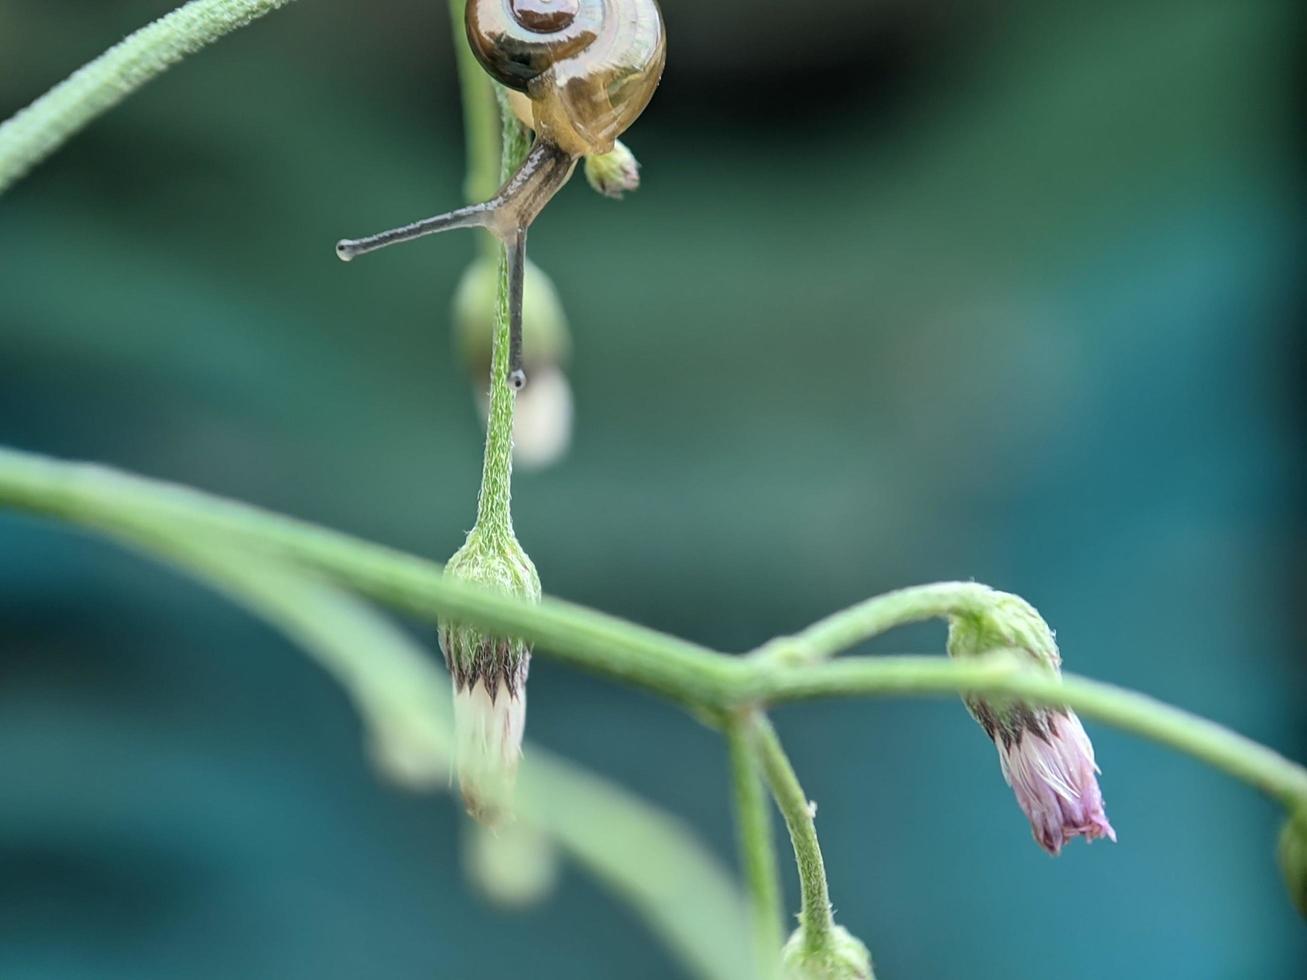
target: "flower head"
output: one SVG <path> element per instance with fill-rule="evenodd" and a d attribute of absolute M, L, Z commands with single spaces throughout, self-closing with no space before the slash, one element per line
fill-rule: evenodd
<path fill-rule="evenodd" d="M 495 824 L 504 816 L 517 773 L 525 725 L 527 678 L 532 647 L 520 638 L 494 636 L 467 624 L 444 622 L 438 631 L 440 645 L 454 685 L 455 760 L 461 792 L 469 814 L 483 823 Z M 534 565 L 512 536 L 474 529 L 446 567 L 446 574 L 521 597 L 538 600 L 542 591 Z"/>
<path fill-rule="evenodd" d="M 634 155 L 621 141 L 617 141 L 611 151 L 605 154 L 586 157 L 584 167 L 587 180 L 595 191 L 608 198 L 621 199 L 625 193 L 638 190 L 640 183 L 640 166 Z"/>
<path fill-rule="evenodd" d="M 1029 819 L 1035 839 L 1049 854 L 1058 855 L 1063 844 L 1081 835 L 1088 841 L 1103 837 L 1116 841 L 1116 835 L 1105 814 L 1092 746 L 1077 716 L 1067 709 L 1019 712 L 1020 724 L 996 727 L 991 735 L 997 745 L 1003 776 L 1014 791 L 1019 805 Z"/>
<path fill-rule="evenodd" d="M 1069 709 L 1032 706 L 1014 698 L 965 697 L 967 708 L 997 746 L 1004 779 L 1013 788 L 1018 804 L 1029 820 L 1035 840 L 1052 855 L 1059 855 L 1062 845 L 1080 835 L 1088 841 L 1105 837 L 1115 842 L 1117 835 L 1106 817 L 1092 745 L 1078 717 Z M 1061 660 L 1052 631 L 1033 607 L 1017 596 L 994 592 L 992 601 L 950 619 L 948 651 L 955 658 L 976 657 L 1006 649 L 1026 656 L 1039 668 L 1060 676 Z"/>

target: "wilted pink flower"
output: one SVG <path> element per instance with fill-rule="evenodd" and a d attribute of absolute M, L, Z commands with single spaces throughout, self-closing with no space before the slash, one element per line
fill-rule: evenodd
<path fill-rule="evenodd" d="M 968 696 L 963 701 L 998 749 L 1003 775 L 1014 791 L 1021 808 L 1030 821 L 1035 839 L 1051 855 L 1057 855 L 1065 843 L 1081 835 L 1088 841 L 1103 837 L 1116 841 L 1116 834 L 1106 817 L 1098 782 L 1093 747 L 1077 716 L 1067 708 L 1036 707 L 1015 699 Z M 961 660 L 1003 651 L 1027 656 L 1034 668 L 1060 677 L 1061 659 L 1053 632 L 1034 608 L 1021 597 L 973 586 L 979 593 L 972 606 L 951 616 L 948 646 L 949 655 Z"/>
<path fill-rule="evenodd" d="M 1069 710 L 1034 709 L 1016 712 L 1016 724 L 997 725 L 990 732 L 998 749 L 1003 775 L 1014 791 L 1019 805 L 1030 821 L 1036 842 L 1055 857 L 1065 843 L 1081 835 L 1089 842 L 1103 836 L 1115 842 L 1116 834 L 1105 814 L 1091 742 L 1077 716 Z"/>

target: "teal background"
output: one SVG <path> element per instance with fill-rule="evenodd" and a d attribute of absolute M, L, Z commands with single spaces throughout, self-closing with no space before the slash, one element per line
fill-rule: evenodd
<path fill-rule="evenodd" d="M 1030 598 L 1056 628 L 1069 669 L 1160 695 L 1303 759 L 1307 754 L 1302 637 L 1302 5 L 1268 0 L 1116 3 L 665 1 L 672 50 L 664 88 L 628 140 L 644 164 L 645 188 L 615 205 L 575 181 L 532 230 L 532 257 L 554 277 L 573 323 L 574 450 L 558 467 L 517 478 L 515 522 L 549 592 L 728 650 L 743 650 L 878 590 L 942 578 L 974 578 Z M 451 353 L 447 301 L 475 243 L 450 235 L 341 267 L 333 241 L 443 210 L 460 200 L 463 158 L 446 10 L 439 2 L 302 0 L 186 63 L 95 124 L 0 201 L 0 443 L 120 466 L 247 499 L 440 559 L 457 548 L 474 515 L 481 439 L 467 377 Z M 53 525 L 0 515 L 0 978 L 663 978 L 681 974 L 632 914 L 570 866 L 548 903 L 514 914 L 490 908 L 462 878 L 456 806 L 387 789 L 367 770 L 356 721 L 339 691 L 290 646 L 226 604 L 166 571 Z M 1198 763 L 1091 723 L 1118 845 L 1073 846 L 1053 862 L 1032 843 L 988 743 L 955 701 L 818 703 L 779 711 L 777 721 L 819 815 L 839 920 L 872 946 L 881 978 L 1293 978 L 1307 961 L 1307 931 L 1286 902 L 1274 861 L 1277 807 Z M 665 704 L 537 660 L 530 684 L 530 735 L 675 811 L 733 860 L 724 755 L 716 737 Z M 168 3 L 10 0 L 0 7 L 0 115 L 8 115 Z M 941 627 L 889 636 L 873 650 L 939 652 Z"/>

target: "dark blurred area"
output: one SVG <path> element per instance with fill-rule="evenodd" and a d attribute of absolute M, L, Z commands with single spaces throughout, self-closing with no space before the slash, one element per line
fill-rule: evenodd
<path fill-rule="evenodd" d="M 1156 694 L 1304 759 L 1302 230 L 1303 5 L 1295 0 L 1162 0 L 1084 5 L 994 0 L 828 0 L 824 3 L 664 0 L 672 47 L 664 87 L 627 140 L 644 164 L 644 189 L 614 205 L 575 181 L 532 230 L 532 256 L 555 280 L 572 325 L 576 438 L 560 464 L 517 477 L 515 522 L 549 592 L 727 650 L 744 650 L 872 593 L 934 579 L 973 578 L 1027 597 L 1057 629 L 1068 669 Z M 0 201 L 0 443 L 190 482 L 443 560 L 473 520 L 482 438 L 468 380 L 450 345 L 449 300 L 475 242 L 449 235 L 344 268 L 333 242 L 444 210 L 460 201 L 464 161 L 447 10 L 441 2 L 303 0 L 193 58 L 97 122 Z M 680 977 L 635 916 L 574 867 L 543 906 L 508 914 L 488 906 L 462 876 L 457 807 L 384 787 L 367 768 L 356 718 L 334 685 L 278 636 L 182 578 L 55 525 L 0 514 L 0 978 Z M 817 801 L 839 920 L 871 945 L 882 978 L 1300 978 L 1307 933 L 1286 899 L 1274 862 L 1279 807 L 1190 759 L 1091 723 L 1118 845 L 1073 846 L 1055 862 L 1033 845 L 989 744 L 957 702 L 811 703 L 777 716 L 807 790 Z M 529 734 L 681 815 L 733 862 L 724 752 L 715 736 L 662 703 L 538 660 L 531 678 Z M 163 0 L 11 0 L 0 8 L 0 117 L 170 6 Z M 891 635 L 874 650 L 941 652 L 942 627 Z"/>

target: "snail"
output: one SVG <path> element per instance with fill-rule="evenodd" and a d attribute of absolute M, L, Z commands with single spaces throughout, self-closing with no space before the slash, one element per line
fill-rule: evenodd
<path fill-rule="evenodd" d="M 513 92 L 523 94 L 529 106 L 529 118 L 522 119 L 537 135 L 525 162 L 492 199 L 361 239 L 339 241 L 335 252 L 344 261 L 386 246 L 457 228 L 484 228 L 500 239 L 508 251 L 510 344 L 508 384 L 520 390 L 527 382 L 522 366 L 522 303 L 527 230 L 555 194 L 568 182 L 580 158 L 611 152 L 616 141 L 646 108 L 660 79 L 665 61 L 666 42 L 662 17 L 656 0 L 467 0 L 466 29 L 471 50 L 489 75 Z M 519 116 L 527 114 L 521 98 L 511 99 Z"/>

